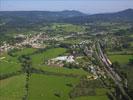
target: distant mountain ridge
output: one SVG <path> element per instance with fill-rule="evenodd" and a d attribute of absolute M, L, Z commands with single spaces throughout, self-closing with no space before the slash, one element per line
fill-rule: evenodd
<path fill-rule="evenodd" d="M 106 13 L 100 14 L 96 14 L 85 16 L 78 16 L 71 18 L 66 18 L 65 17 L 64 22 L 73 23 L 83 23 L 96 22 L 100 21 L 101 22 L 133 22 L 133 9 L 126 9 L 126 10 L 118 12 L 112 13 Z"/>
<path fill-rule="evenodd" d="M 112 13 L 96 14 L 91 15 L 85 14 L 81 12 L 73 10 L 57 11 L 25 11 L 0 11 L 0 23 L 11 26 L 26 26 L 35 24 L 40 23 L 54 22 L 58 22 L 75 23 L 81 23 L 98 22 L 106 22 L 104 21 L 113 22 L 133 22 L 133 9 L 128 9 L 123 11 Z"/>
<path fill-rule="evenodd" d="M 62 19 L 69 18 L 70 18 L 82 16 L 87 16 L 87 15 L 78 11 L 71 10 L 71 11 L 66 10 L 64 11 L 55 11 L 57 12 L 49 11 L 0 11 L 0 25 L 4 25 L 1 27 L 5 27 L 5 26 L 9 28 L 10 26 L 10 28 L 14 28 L 18 27 L 21 28 L 25 28 L 39 25 L 44 23 L 57 22 L 64 22 L 64 20 Z"/>
<path fill-rule="evenodd" d="M 133 9 L 126 9 L 126 10 L 118 12 L 112 13 L 106 13 L 100 14 L 96 14 L 85 16 L 76 16 L 78 17 L 68 18 L 64 19 L 65 22 L 77 23 L 81 23 L 94 22 L 98 22 L 99 21 L 104 22 L 102 21 L 106 22 L 104 21 L 113 22 L 133 22 Z"/>
<path fill-rule="evenodd" d="M 56 12 L 50 11 L 0 11 L 0 19 L 10 22 L 12 20 L 13 22 L 17 20 L 21 20 L 31 22 L 35 22 L 33 21 L 37 22 L 44 21 L 48 22 L 51 21 L 49 22 L 54 21 L 56 21 L 60 19 L 74 17 L 82 16 L 86 16 L 87 15 L 78 11 L 70 10 L 72 11 L 66 10 L 64 11 L 54 11 Z"/>

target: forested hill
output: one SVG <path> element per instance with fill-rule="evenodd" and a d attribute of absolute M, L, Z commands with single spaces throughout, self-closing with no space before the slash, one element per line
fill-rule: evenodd
<path fill-rule="evenodd" d="M 24 26 L 22 27 L 29 25 L 35 25 L 33 24 L 38 23 L 55 22 L 59 22 L 76 23 L 81 23 L 94 22 L 98 22 L 98 21 L 102 22 L 106 21 L 115 22 L 133 22 L 133 9 L 128 9 L 120 12 L 112 13 L 97 14 L 91 15 L 89 15 L 85 14 L 78 11 L 73 11 L 75 10 L 69 11 L 69 10 L 53 12 L 49 11 L 0 11 L 0 25 L 18 26 Z"/>
<path fill-rule="evenodd" d="M 86 16 L 87 15 L 78 11 L 70 10 L 72 11 L 66 10 L 64 11 L 55 12 L 49 11 L 1 11 L 0 14 L 0 18 L 3 24 L 4 23 L 9 25 L 10 24 L 20 24 L 21 22 L 21 25 L 26 24 L 24 23 L 29 24 L 30 24 L 42 22 L 55 22 L 55 21 L 57 22 L 62 19 L 67 18 L 82 16 Z"/>
<path fill-rule="evenodd" d="M 85 14 L 81 12 L 72 10 L 70 12 L 69 10 L 53 12 L 49 11 L 0 11 L 0 34 L 7 33 L 7 31 L 12 31 L 20 29 L 34 29 L 38 27 L 38 26 L 43 24 L 43 25 L 51 22 L 51 23 L 55 22 L 59 23 L 68 23 L 81 24 L 92 22 L 90 23 L 101 22 L 124 22 L 133 23 L 133 9 L 128 9 L 120 12 L 112 13 L 97 14 L 91 15 Z"/>
<path fill-rule="evenodd" d="M 126 10 L 118 12 L 112 13 L 97 14 L 85 16 L 79 16 L 71 18 L 66 18 L 65 17 L 64 22 L 73 23 L 82 23 L 97 22 L 126 22 L 133 23 L 133 9 L 126 9 Z"/>

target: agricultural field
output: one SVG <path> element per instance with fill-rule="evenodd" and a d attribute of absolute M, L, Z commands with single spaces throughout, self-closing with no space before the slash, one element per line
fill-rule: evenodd
<path fill-rule="evenodd" d="M 22 48 L 24 49 L 20 49 L 19 51 L 14 52 L 14 55 L 19 56 L 24 55 L 31 54 L 37 50 L 38 49 L 30 48 Z"/>
<path fill-rule="evenodd" d="M 129 36 L 132 38 L 132 41 L 130 43 L 133 50 L 133 33 L 132 35 Z"/>
<path fill-rule="evenodd" d="M 39 65 L 44 63 L 44 61 L 49 59 L 54 58 L 65 53 L 66 51 L 66 49 L 64 48 L 51 48 L 53 49 L 49 49 L 45 51 L 35 54 L 31 56 L 33 67 L 37 67 Z"/>
<path fill-rule="evenodd" d="M 62 67 L 58 67 L 46 66 L 41 66 L 39 67 L 38 65 L 38 69 L 40 69 L 44 71 L 56 73 L 65 74 L 78 75 L 80 76 L 84 75 L 88 75 L 90 74 L 82 69 L 71 69 Z"/>
<path fill-rule="evenodd" d="M 12 53 L 14 56 L 10 56 L 9 54 L 5 53 L 2 55 L 1 55 L 0 59 L 1 57 L 0 62 L 0 71 L 1 75 L 10 73 L 15 72 L 19 70 L 21 70 L 21 65 L 18 60 L 18 57 L 22 55 L 30 54 L 36 51 L 34 50 L 36 49 L 30 48 L 25 48 L 23 49 L 22 49 L 18 51 L 16 51 Z"/>
<path fill-rule="evenodd" d="M 9 79 L 0 80 L 0 99 L 3 100 L 22 100 L 23 95 L 24 97 L 25 91 L 25 86 L 26 78 L 25 74 L 17 76 L 16 76 L 8 78 Z"/>
<path fill-rule="evenodd" d="M 73 99 L 74 100 L 109 100 L 109 99 L 106 94 L 107 90 L 103 88 L 104 89 L 96 89 L 96 95 L 94 96 L 83 96 Z"/>
<path fill-rule="evenodd" d="M 46 99 L 51 100 L 68 100 L 69 98 L 69 93 L 74 86 L 79 83 L 81 77 L 83 76 L 90 75 L 90 74 L 82 69 L 73 69 L 48 66 L 42 65 L 40 66 L 41 63 L 45 60 L 57 57 L 58 56 L 62 55 L 68 50 L 64 48 L 55 48 L 47 49 L 41 52 L 35 52 L 37 51 L 36 49 L 28 48 L 23 48 L 25 49 L 20 49 L 22 50 L 12 52 L 13 56 L 8 55 L 8 52 L 0 56 L 5 58 L 0 60 L 0 71 L 1 75 L 5 75 L 13 72 L 17 72 L 18 70 L 22 70 L 22 68 L 18 58 L 23 55 L 29 55 L 31 58 L 33 64 L 32 65 L 34 68 L 51 73 L 50 75 L 48 74 L 31 74 L 31 76 L 29 79 L 29 83 L 28 100 L 38 100 L 36 99 L 42 100 Z M 2 98 L 2 100 L 22 100 L 26 92 L 25 85 L 27 81 L 26 80 L 27 76 L 24 74 L 20 74 L 18 75 L 10 76 L 4 79 L 0 80 L 0 98 Z M 70 84 L 71 84 L 71 86 L 67 85 Z M 17 86 L 16 84 L 17 82 Z M 47 90 L 47 94 L 46 92 Z"/>
<path fill-rule="evenodd" d="M 57 31 L 61 29 L 63 29 L 63 31 L 68 32 L 79 32 L 84 31 L 84 27 L 82 27 L 78 25 L 68 24 L 63 24 L 55 23 L 52 25 L 52 29 L 57 30 Z"/>
<path fill-rule="evenodd" d="M 84 95 L 78 96 L 73 98 L 72 100 L 109 100 L 108 95 L 107 97 L 107 93 L 109 90 L 108 89 L 100 86 L 99 81 L 100 80 L 91 80 L 93 81 L 89 80 L 88 82 L 88 86 L 86 88 L 86 84 L 84 84 L 83 81 L 80 81 L 81 83 L 82 84 L 78 85 L 80 87 L 74 88 L 77 90 L 71 92 L 75 94 L 76 92 L 76 96 L 79 92 L 76 91 L 80 91 L 80 93 L 84 92 L 82 91 L 83 89 L 90 92 L 88 94 L 90 95 Z"/>
<path fill-rule="evenodd" d="M 131 59 L 133 55 L 109 55 L 110 60 L 113 62 L 117 61 L 118 62 L 121 64 L 128 64 L 130 57 Z"/>
<path fill-rule="evenodd" d="M 61 35 L 65 34 L 69 34 L 73 32 L 85 32 L 85 27 L 78 25 L 69 24 L 65 24 L 61 23 L 63 24 L 58 23 L 54 23 L 49 26 L 41 27 L 41 29 L 40 30 L 49 32 L 50 30 L 52 35 L 53 32 L 53 36 L 56 32 L 56 36 L 58 34 L 63 34 Z"/>
<path fill-rule="evenodd" d="M 131 46 L 133 47 L 133 42 L 131 42 Z"/>
<path fill-rule="evenodd" d="M 92 96 L 80 97 L 72 100 L 109 100 L 107 96 L 106 95 L 105 93 L 104 95 L 98 96 Z"/>
<path fill-rule="evenodd" d="M 4 58 L 0 60 L 0 71 L 1 75 L 11 73 L 17 71 L 21 69 L 21 66 L 16 57 L 12 57 L 7 54 L 4 54 L 1 58 L 3 57 Z"/>
<path fill-rule="evenodd" d="M 35 99 L 44 100 L 70 100 L 68 99 L 73 100 L 89 100 L 87 99 L 94 100 L 108 100 L 108 97 L 106 95 L 106 90 L 104 89 L 96 89 L 96 94 L 95 96 L 91 96 L 81 97 L 70 99 L 69 97 L 69 93 L 72 89 L 74 86 L 78 84 L 80 79 L 78 78 L 67 77 L 61 76 L 57 76 L 49 75 L 51 76 L 46 75 L 32 74 L 31 78 L 30 76 L 29 87 L 29 95 L 28 99 L 31 100 L 37 100 Z M 72 86 L 67 85 L 67 84 L 71 84 Z"/>
<path fill-rule="evenodd" d="M 15 72 L 21 69 L 21 65 L 19 63 L 11 62 L 4 61 L 0 61 L 0 73 L 1 75 L 10 73 Z"/>
<path fill-rule="evenodd" d="M 133 34 L 131 35 L 129 36 L 133 38 Z"/>
<path fill-rule="evenodd" d="M 77 78 L 66 77 L 60 76 L 61 77 L 57 76 L 51 76 L 41 75 L 33 74 L 30 78 L 30 80 L 29 85 L 30 83 L 29 92 L 29 100 L 38 100 L 36 99 L 41 100 L 68 100 L 69 98 L 68 92 L 69 93 L 71 91 L 72 87 L 66 85 L 68 84 L 72 84 L 73 86 L 77 84 L 79 81 L 79 79 Z"/>

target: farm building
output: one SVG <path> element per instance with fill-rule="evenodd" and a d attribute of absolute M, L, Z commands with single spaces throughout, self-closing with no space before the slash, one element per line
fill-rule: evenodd
<path fill-rule="evenodd" d="M 51 60 L 58 61 L 63 61 L 70 62 L 74 62 L 74 56 L 59 56 L 61 57 L 57 57 Z"/>

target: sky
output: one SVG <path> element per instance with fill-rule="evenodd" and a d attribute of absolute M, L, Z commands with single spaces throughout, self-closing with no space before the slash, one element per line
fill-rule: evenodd
<path fill-rule="evenodd" d="M 71 10 L 76 10 L 86 13 L 94 14 L 95 13 L 100 13 L 111 12 L 115 12 L 123 10 L 130 8 L 132 8 L 133 10 L 133 0 L 0 0 L 0 11 L 54 11 Z"/>

